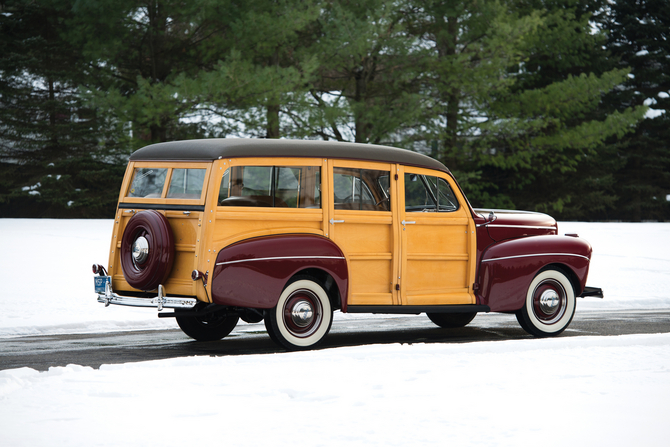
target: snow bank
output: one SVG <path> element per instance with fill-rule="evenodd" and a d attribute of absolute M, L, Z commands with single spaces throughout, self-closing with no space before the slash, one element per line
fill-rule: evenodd
<path fill-rule="evenodd" d="M 170 319 L 157 319 L 155 310 L 112 306 L 106 308 L 94 299 L 92 263 L 107 265 L 113 220 L 0 219 L 0 337 L 65 333 L 78 333 L 143 329 L 176 328 L 175 322 Z M 594 253 L 588 284 L 604 288 L 605 300 L 587 299 L 578 301 L 578 310 L 619 309 L 650 309 L 670 307 L 670 250 L 670 223 L 587 223 L 567 222 L 559 224 L 560 233 L 578 233 L 593 245 Z M 335 319 L 366 318 L 360 315 L 344 315 L 337 313 Z"/>
<path fill-rule="evenodd" d="M 10 446 L 123 446 L 217 444 L 235 446 L 277 445 L 342 446 L 474 445 L 491 446 L 560 446 L 627 445 L 666 446 L 670 428 L 666 421 L 670 405 L 670 334 L 609 337 L 577 337 L 460 344 L 378 345 L 282 354 L 184 358 L 119 365 L 104 365 L 98 370 L 72 365 L 40 373 L 28 368 L 0 371 L 0 418 L 3 422 L 0 443 Z"/>

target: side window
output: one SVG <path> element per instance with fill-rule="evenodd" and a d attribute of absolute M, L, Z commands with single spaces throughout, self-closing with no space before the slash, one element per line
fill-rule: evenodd
<path fill-rule="evenodd" d="M 221 205 L 222 201 L 226 199 L 230 196 L 230 169 L 227 169 L 224 173 L 221 183 L 220 187 L 218 200 L 218 204 Z"/>
<path fill-rule="evenodd" d="M 431 196 L 430 192 L 426 185 L 422 175 L 405 173 L 404 177 L 405 189 L 405 211 L 416 211 L 435 210 L 435 203 Z"/>
<path fill-rule="evenodd" d="M 407 173 L 404 175 L 405 185 L 405 208 L 406 212 L 436 212 L 434 211 L 447 212 L 455 211 L 460 207 L 450 186 L 444 179 L 438 177 Z"/>
<path fill-rule="evenodd" d="M 127 197 L 150 198 L 160 198 L 162 193 L 163 187 L 168 169 L 148 168 L 136 168 Z"/>
<path fill-rule="evenodd" d="M 320 167 L 314 166 L 293 166 L 289 167 L 275 166 L 236 166 L 226 171 L 223 176 L 219 193 L 219 206 L 271 207 L 294 208 L 320 208 L 321 204 L 320 195 Z"/>
<path fill-rule="evenodd" d="M 459 204 L 453 191 L 447 181 L 443 179 L 438 177 L 437 179 L 438 183 L 438 207 L 439 211 L 444 211 L 448 212 L 455 211 L 459 209 Z"/>
<path fill-rule="evenodd" d="M 206 173 L 206 169 L 177 169 L 173 169 L 169 188 L 167 198 L 198 199 L 201 197 L 204 182 Z"/>
<path fill-rule="evenodd" d="M 334 168 L 333 180 L 334 188 L 333 190 L 334 208 L 340 210 L 359 210 L 382 211 L 390 211 L 390 173 L 386 171 L 345 168 Z"/>
<path fill-rule="evenodd" d="M 270 196 L 272 187 L 272 173 L 273 167 L 259 166 L 250 166 L 246 167 L 240 167 L 234 168 L 238 174 L 236 177 L 236 185 L 241 186 L 239 195 L 244 196 Z"/>

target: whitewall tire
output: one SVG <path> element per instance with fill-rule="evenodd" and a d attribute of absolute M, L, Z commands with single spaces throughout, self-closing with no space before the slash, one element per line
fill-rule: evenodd
<path fill-rule="evenodd" d="M 576 304 L 576 298 L 572 284 L 565 274 L 556 269 L 549 269 L 538 273 L 529 286 L 523 308 L 516 312 L 517 319 L 522 327 L 532 335 L 540 337 L 554 336 L 559 334 L 567 328 L 574 315 Z"/>
<path fill-rule="evenodd" d="M 333 311 L 328 295 L 321 285 L 309 277 L 300 277 L 288 284 L 282 293 L 275 308 L 269 310 L 265 320 L 265 324 L 271 338 L 286 348 L 291 350 L 311 348 L 318 344 L 329 332 L 332 322 Z"/>

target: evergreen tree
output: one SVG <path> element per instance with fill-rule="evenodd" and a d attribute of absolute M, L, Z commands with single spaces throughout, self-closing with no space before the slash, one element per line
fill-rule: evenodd
<path fill-rule="evenodd" d="M 64 39 L 61 31 L 62 23 L 70 17 L 71 2 L 45 0 L 40 2 L 17 0 L 0 3 L 0 127 L 0 215 L 8 217 L 17 216 L 51 217 L 64 216 L 99 216 L 113 213 L 123 169 L 111 160 L 99 145 L 97 138 L 99 127 L 96 112 L 85 106 L 78 94 L 77 86 L 81 79 L 82 65 L 81 48 Z"/>
<path fill-rule="evenodd" d="M 435 30 L 424 34 L 435 46 L 432 92 L 443 119 L 436 130 L 442 159 L 464 179 L 463 185 L 474 204 L 489 207 L 519 207 L 556 212 L 571 200 L 574 190 L 563 188 L 565 175 L 576 171 L 584 160 L 596 155 L 595 149 L 601 146 L 605 138 L 625 134 L 641 117 L 644 110 L 623 110 L 606 116 L 596 113 L 603 95 L 613 89 L 626 78 L 626 70 L 595 71 L 582 62 L 593 59 L 589 52 L 598 37 L 591 35 L 588 10 L 577 16 L 576 0 L 561 0 L 537 2 L 507 2 L 467 0 L 460 3 L 434 1 L 424 29 Z"/>
<path fill-rule="evenodd" d="M 73 9 L 73 17 L 67 24 L 69 39 L 83 47 L 87 63 L 86 71 L 87 81 L 83 89 L 88 100 L 104 117 L 114 144 L 122 144 L 126 153 L 152 142 L 201 137 L 206 134 L 206 124 L 192 117 L 198 114 L 197 98 L 182 95 L 182 83 L 205 69 L 211 69 L 218 59 L 226 34 L 227 27 L 235 15 L 235 2 L 211 2 L 207 0 L 90 0 L 76 3 Z"/>
<path fill-rule="evenodd" d="M 314 41 L 316 21 L 320 11 L 320 5 L 318 1 L 253 0 L 239 2 L 235 9 L 235 17 L 226 26 L 226 41 L 220 44 L 216 62 L 212 69 L 205 69 L 190 79 L 181 79 L 182 92 L 201 104 L 201 111 L 205 112 L 215 124 L 209 131 L 215 135 L 238 134 L 269 138 L 277 138 L 281 136 L 296 136 L 296 121 L 300 122 L 300 106 L 303 95 L 307 92 L 319 60 L 308 50 Z"/>
<path fill-rule="evenodd" d="M 522 51 L 526 58 L 519 68 L 514 91 L 519 93 L 530 90 L 549 92 L 553 85 L 559 87 L 557 107 L 548 101 L 544 105 L 550 116 L 562 107 L 561 103 L 569 103 L 572 107 L 568 113 L 554 117 L 559 119 L 555 129 L 544 129 L 543 134 L 571 134 L 578 138 L 558 140 L 547 146 L 547 156 L 536 160 L 530 169 L 520 169 L 520 178 L 529 185 L 508 183 L 508 174 L 493 166 L 486 170 L 488 175 L 503 175 L 501 192 L 507 191 L 516 207 L 544 211 L 562 219 L 577 219 L 600 218 L 615 206 L 616 194 L 613 188 L 613 173 L 621 163 L 611 154 L 611 148 L 602 142 L 607 138 L 616 140 L 633 129 L 635 122 L 643 116 L 644 108 L 632 109 L 621 108 L 621 116 L 604 106 L 603 98 L 608 91 L 616 90 L 625 79 L 626 70 L 617 70 L 613 59 L 604 47 L 606 35 L 593 27 L 602 18 L 604 1 L 598 0 L 522 0 L 513 2 L 514 9 L 524 14 L 540 10 L 543 24 L 534 35 L 525 40 Z M 589 138 L 582 138 L 573 131 L 579 129 L 588 132 Z M 561 168 L 552 170 L 552 165 Z"/>
<path fill-rule="evenodd" d="M 309 49 L 319 63 L 318 70 L 307 95 L 303 96 L 302 108 L 295 120 L 296 126 L 294 135 L 300 137 L 319 137 L 327 139 L 368 143 L 398 144 L 416 124 L 422 112 L 421 96 L 419 95 L 422 51 L 417 45 L 416 39 L 406 32 L 406 24 L 396 1 L 382 0 L 365 0 L 361 1 L 324 1 L 318 21 L 316 41 Z"/>
<path fill-rule="evenodd" d="M 670 193 L 670 9 L 667 0 L 618 0 L 611 5 L 605 25 L 609 33 L 608 48 L 621 66 L 630 70 L 630 76 L 623 85 L 608 97 L 608 103 L 613 110 L 645 104 L 651 107 L 646 119 L 640 123 L 634 134 L 628 135 L 623 141 L 611 142 L 610 147 L 621 168 L 614 173 L 614 190 L 617 194 L 616 211 L 608 214 L 608 218 L 638 221 L 643 220 L 670 220 L 670 203 L 667 199 Z"/>

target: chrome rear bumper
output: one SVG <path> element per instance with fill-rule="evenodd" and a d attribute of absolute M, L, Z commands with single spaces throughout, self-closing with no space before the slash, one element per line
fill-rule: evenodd
<path fill-rule="evenodd" d="M 106 308 L 109 304 L 137 307 L 146 307 L 157 308 L 158 312 L 165 308 L 184 309 L 192 309 L 198 301 L 194 298 L 174 297 L 165 297 L 163 285 L 159 285 L 158 290 L 158 296 L 153 298 L 143 298 L 124 296 L 119 295 L 113 292 L 108 283 L 105 288 L 105 293 L 98 293 L 97 302 L 105 304 Z"/>

